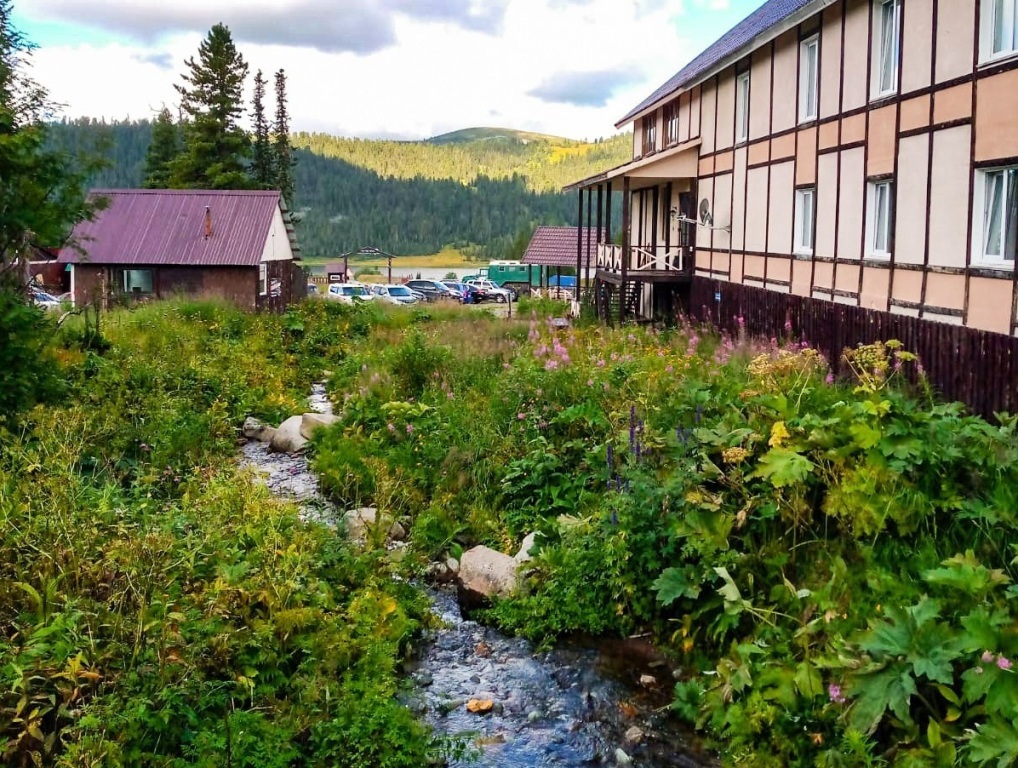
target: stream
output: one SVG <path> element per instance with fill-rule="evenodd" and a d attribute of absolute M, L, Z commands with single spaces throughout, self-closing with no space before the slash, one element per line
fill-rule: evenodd
<path fill-rule="evenodd" d="M 709 756 L 694 748 L 689 733 L 667 713 L 673 679 L 671 667 L 646 644 L 638 640 L 568 644 L 548 652 L 536 652 L 526 640 L 504 636 L 492 628 L 464 619 L 452 587 L 424 587 L 441 625 L 426 635 L 405 670 L 414 684 L 400 699 L 440 735 L 467 737 L 474 753 L 448 763 L 453 768 L 472 766 L 507 768 L 620 766 L 700 768 L 711 765 Z M 270 454 L 264 444 L 253 440 L 242 446 L 241 465 L 255 469 L 275 495 L 297 502 L 305 519 L 336 525 L 337 513 L 321 493 L 304 455 Z M 313 411 L 331 413 L 323 385 L 314 385 L 310 400 Z M 473 699 L 492 703 L 487 714 L 470 713 L 466 704 Z"/>

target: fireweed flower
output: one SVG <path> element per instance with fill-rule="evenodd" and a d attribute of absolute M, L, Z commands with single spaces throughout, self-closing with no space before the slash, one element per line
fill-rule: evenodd
<path fill-rule="evenodd" d="M 825 383 L 829 385 L 833 384 L 834 382 L 834 376 L 833 372 L 828 372 L 827 376 L 825 378 Z"/>
<path fill-rule="evenodd" d="M 845 697 L 840 686 L 833 683 L 828 686 L 828 692 L 830 700 L 834 703 L 840 704 L 846 701 Z"/>
<path fill-rule="evenodd" d="M 546 362 L 544 367 L 546 371 L 550 371 L 555 370 L 559 367 L 559 362 L 553 359 L 546 360 Z"/>
<path fill-rule="evenodd" d="M 526 414 L 521 412 L 517 414 L 517 418 L 520 420 L 524 420 L 526 418 Z"/>
<path fill-rule="evenodd" d="M 413 434 L 414 430 L 414 428 L 412 424 L 407 424 L 406 427 L 406 433 L 409 435 Z"/>
<path fill-rule="evenodd" d="M 996 665 L 1002 670 L 1010 670 L 1012 667 L 1012 661 L 1002 655 L 999 655 L 996 661 Z"/>

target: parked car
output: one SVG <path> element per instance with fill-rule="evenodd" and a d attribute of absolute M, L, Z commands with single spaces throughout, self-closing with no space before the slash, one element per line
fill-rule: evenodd
<path fill-rule="evenodd" d="M 420 299 L 406 286 L 401 284 L 378 284 L 371 286 L 371 291 L 382 301 L 398 305 L 407 305 L 419 303 Z"/>
<path fill-rule="evenodd" d="M 504 303 L 510 300 L 515 300 L 514 292 L 509 289 L 500 287 L 495 283 L 489 279 L 466 280 L 468 285 L 474 286 L 485 291 L 485 299 L 491 299 L 499 303 Z"/>
<path fill-rule="evenodd" d="M 486 297 L 485 292 L 481 289 L 463 282 L 447 280 L 442 282 L 444 286 L 454 293 L 457 298 L 464 304 L 474 304 L 481 303 Z"/>
<path fill-rule="evenodd" d="M 360 284 L 346 283 L 334 283 L 329 285 L 325 296 L 330 299 L 337 300 L 343 303 L 350 304 L 354 304 L 363 301 L 370 301 L 375 300 L 376 296 L 368 290 L 366 286 Z"/>
<path fill-rule="evenodd" d="M 437 280 L 423 279 L 412 279 L 405 284 L 413 290 L 423 294 L 427 301 L 436 301 L 445 299 L 458 298 L 458 295 L 453 294 L 447 287 Z"/>

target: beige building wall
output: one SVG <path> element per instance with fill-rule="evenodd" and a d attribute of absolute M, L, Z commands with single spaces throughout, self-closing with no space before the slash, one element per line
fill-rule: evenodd
<path fill-rule="evenodd" d="M 735 100 L 735 74 L 733 69 L 729 69 L 726 74 L 719 78 L 717 97 L 716 150 L 722 150 L 730 148 L 734 145 Z"/>
<path fill-rule="evenodd" d="M 770 46 L 766 46 L 754 53 L 750 74 L 750 99 L 749 132 L 750 140 L 758 140 L 770 134 L 771 89 L 770 79 L 771 67 Z"/>
<path fill-rule="evenodd" d="M 944 267 L 965 267 L 969 248 L 968 237 L 969 208 L 967 203 L 972 176 L 970 169 L 971 129 L 968 125 L 955 128 L 934 133 L 933 168 L 931 179 L 929 265 Z"/>
<path fill-rule="evenodd" d="M 700 104 L 701 120 L 700 118 L 701 154 L 712 153 L 716 150 L 715 141 L 716 132 L 715 127 L 716 91 L 713 81 L 702 86 Z"/>
<path fill-rule="evenodd" d="M 907 0 L 902 6 L 902 48 L 901 89 L 904 94 L 930 85 L 932 72 L 934 0 Z"/>
<path fill-rule="evenodd" d="M 841 59 L 842 55 L 841 38 L 841 27 L 842 17 L 841 6 L 837 5 L 828 9 L 824 14 L 821 35 L 820 107 L 819 114 L 821 119 L 837 115 L 841 110 Z"/>
<path fill-rule="evenodd" d="M 747 163 L 748 151 L 746 147 L 741 147 L 735 151 L 735 157 L 732 181 L 733 185 L 732 235 L 734 249 L 745 250 L 746 206 L 747 178 Z"/>
<path fill-rule="evenodd" d="M 975 0 L 938 0 L 938 21 L 936 43 L 937 54 L 935 64 L 936 82 L 942 83 L 971 73 L 973 68 L 975 29 Z"/>
<path fill-rule="evenodd" d="M 867 65 L 869 46 L 869 18 L 870 8 L 868 0 L 846 0 L 844 37 L 843 86 L 844 96 L 841 109 L 848 111 L 862 107 L 868 102 L 869 88 L 869 77 Z"/>
<path fill-rule="evenodd" d="M 779 132 L 791 129 L 797 122 L 798 70 L 798 38 L 794 29 L 777 38 L 775 42 L 773 73 L 772 118 L 772 132 Z"/>
<path fill-rule="evenodd" d="M 795 195 L 794 190 L 794 162 L 785 162 L 772 165 L 770 181 L 770 200 L 768 214 L 768 253 L 791 255 L 792 251 L 793 220 Z"/>
<path fill-rule="evenodd" d="M 922 265 L 925 259 L 928 212 L 927 186 L 929 159 L 929 138 L 927 134 L 901 139 L 899 154 L 899 170 L 895 185 L 896 192 L 895 205 L 895 230 L 894 259 L 896 263 Z"/>
<path fill-rule="evenodd" d="M 840 260 L 859 260 L 861 253 L 864 221 L 865 185 L 865 152 L 862 147 L 841 152 L 841 175 L 839 187 L 838 218 L 838 243 L 836 257 Z"/>
<path fill-rule="evenodd" d="M 767 244 L 767 220 L 769 173 L 766 167 L 748 169 L 747 173 L 745 241 L 744 250 L 761 252 L 765 251 Z"/>
<path fill-rule="evenodd" d="M 817 214 L 814 255 L 824 258 L 833 258 L 836 252 L 836 235 L 838 195 L 838 160 L 837 153 L 830 153 L 820 156 L 818 166 L 817 197 Z"/>

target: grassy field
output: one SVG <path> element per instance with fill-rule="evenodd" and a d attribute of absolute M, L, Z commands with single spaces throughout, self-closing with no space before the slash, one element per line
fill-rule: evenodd
<path fill-rule="evenodd" d="M 393 256 L 393 267 L 412 268 L 433 268 L 473 266 L 483 262 L 473 261 L 461 250 L 451 247 L 447 247 L 437 253 L 424 255 Z M 314 267 L 341 260 L 341 257 L 311 257 L 303 260 L 304 265 Z M 383 259 L 351 259 L 349 263 L 355 267 L 370 265 L 385 266 L 387 261 Z"/>

